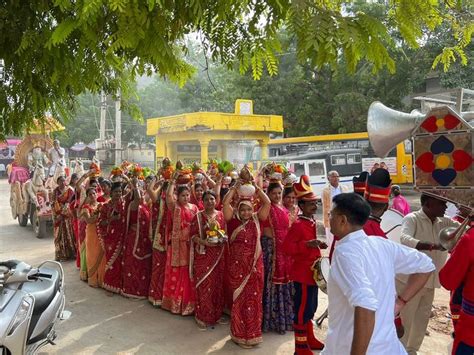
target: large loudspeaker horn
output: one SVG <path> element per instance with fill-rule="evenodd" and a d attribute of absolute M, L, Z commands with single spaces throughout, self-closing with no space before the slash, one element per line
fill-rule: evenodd
<path fill-rule="evenodd" d="M 415 110 L 408 114 L 391 109 L 387 107 L 380 102 L 376 101 L 371 104 L 368 111 L 367 129 L 371 145 L 376 155 L 381 158 L 385 157 L 397 144 L 410 137 L 413 130 L 426 116 L 417 110 Z"/>

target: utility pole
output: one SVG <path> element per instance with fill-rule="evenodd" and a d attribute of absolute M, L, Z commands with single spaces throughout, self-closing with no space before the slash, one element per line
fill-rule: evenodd
<path fill-rule="evenodd" d="M 107 109 L 106 96 L 104 92 L 105 91 L 101 91 L 100 98 L 101 98 L 100 109 L 100 127 L 99 138 L 102 142 L 102 144 L 105 143 L 106 136 L 105 132 L 106 128 L 106 107 Z"/>
<path fill-rule="evenodd" d="M 121 162 L 121 147 L 122 149 L 121 140 L 121 93 L 119 88 L 117 92 L 117 97 L 115 103 L 115 117 L 116 121 L 115 128 L 115 164 L 116 166 L 120 166 Z"/>

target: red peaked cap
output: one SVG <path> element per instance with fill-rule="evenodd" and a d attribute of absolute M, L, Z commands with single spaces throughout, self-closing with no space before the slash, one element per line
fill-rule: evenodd
<path fill-rule="evenodd" d="M 367 180 L 367 185 L 365 193 L 365 199 L 370 202 L 381 203 L 388 203 L 391 190 L 391 181 L 389 172 L 386 169 L 380 168 L 373 171 L 370 175 Z"/>
<path fill-rule="evenodd" d="M 353 177 L 353 182 L 354 192 L 364 197 L 366 189 L 367 181 L 369 174 L 367 171 L 363 171 L 358 177 Z"/>
<path fill-rule="evenodd" d="M 317 196 L 314 193 L 311 186 L 310 181 L 308 176 L 304 175 L 302 175 L 299 182 L 294 184 L 293 187 L 297 199 L 303 201 L 313 201 L 317 200 Z"/>

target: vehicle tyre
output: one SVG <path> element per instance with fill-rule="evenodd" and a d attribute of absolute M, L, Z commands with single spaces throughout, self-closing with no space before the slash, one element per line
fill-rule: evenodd
<path fill-rule="evenodd" d="M 27 226 L 28 222 L 28 217 L 29 217 L 27 213 L 26 214 L 20 215 L 18 215 L 18 221 L 19 225 L 23 227 Z"/>
<path fill-rule="evenodd" d="M 12 187 L 10 198 L 10 204 L 12 216 L 13 219 L 15 219 L 19 216 L 17 214 L 18 204 L 16 199 L 17 197 Z"/>
<path fill-rule="evenodd" d="M 40 239 L 45 237 L 48 236 L 48 221 L 44 219 L 40 219 L 39 228 L 39 233 L 37 236 L 37 238 L 41 238 Z"/>
<path fill-rule="evenodd" d="M 33 223 L 32 221 L 33 230 L 37 238 L 42 238 L 43 236 L 41 233 L 41 221 L 38 215 L 38 213 L 36 209 L 34 209 L 33 214 Z"/>
<path fill-rule="evenodd" d="M 34 224 L 34 216 L 36 209 L 35 205 L 29 203 L 28 208 L 29 213 L 30 223 L 33 227 Z"/>

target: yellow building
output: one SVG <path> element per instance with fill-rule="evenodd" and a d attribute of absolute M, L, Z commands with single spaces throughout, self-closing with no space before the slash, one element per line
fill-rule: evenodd
<path fill-rule="evenodd" d="M 253 102 L 249 100 L 237 100 L 235 104 L 235 113 L 207 112 L 197 112 L 165 117 L 151 118 L 147 120 L 147 135 L 155 136 L 156 144 L 156 161 L 159 163 L 163 157 L 169 157 L 172 161 L 181 160 L 186 164 L 199 160 L 204 167 L 210 158 L 226 159 L 238 163 L 233 153 L 238 146 L 252 147 L 254 144 L 260 148 L 259 160 L 266 160 L 268 156 L 268 145 L 270 134 L 283 132 L 283 117 L 278 115 L 259 115 L 253 114 Z"/>

